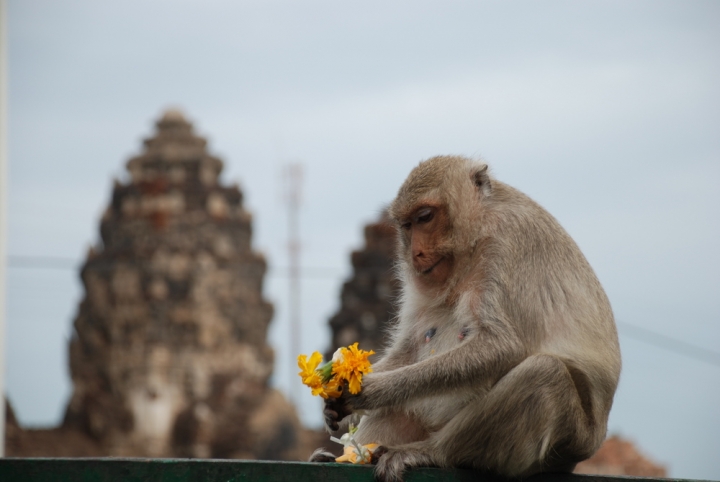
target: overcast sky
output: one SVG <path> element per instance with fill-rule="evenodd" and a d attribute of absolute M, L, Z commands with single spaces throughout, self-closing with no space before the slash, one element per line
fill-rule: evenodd
<path fill-rule="evenodd" d="M 270 335 L 278 357 L 274 382 L 281 390 L 302 392 L 301 415 L 307 425 L 320 424 L 320 405 L 294 383 L 296 353 L 288 353 L 286 223 L 279 172 L 285 163 L 299 161 L 305 165 L 301 227 L 303 266 L 327 269 L 303 280 L 303 353 L 328 347 L 327 320 L 338 307 L 341 284 L 350 273 L 349 252 L 362 246 L 362 230 L 393 197 L 408 171 L 421 160 L 441 153 L 484 157 L 497 177 L 527 193 L 554 214 L 581 247 L 606 288 L 618 319 L 624 366 L 609 429 L 636 442 L 654 460 L 667 464 L 673 477 L 720 479 L 720 356 L 703 350 L 720 351 L 720 2 L 564 2 L 294 1 L 66 0 L 9 0 L 9 239 L 7 357 L 9 397 L 22 423 L 33 426 L 59 423 L 70 389 L 65 350 L 82 291 L 75 268 L 98 238 L 98 217 L 109 202 L 113 178 L 126 179 L 125 163 L 154 131 L 154 122 L 167 107 L 179 106 L 209 140 L 209 149 L 225 161 L 224 183 L 239 182 L 254 218 L 254 246 L 270 260 L 265 296 L 277 307 Z M 74 262 L 42 261 L 31 269 L 19 256 L 65 258 Z M 673 340 L 652 338 L 633 327 L 648 329 Z"/>

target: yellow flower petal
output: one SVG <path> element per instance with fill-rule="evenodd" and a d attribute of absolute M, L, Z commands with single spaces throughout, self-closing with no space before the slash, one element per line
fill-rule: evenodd
<path fill-rule="evenodd" d="M 298 366 L 301 370 L 299 374 L 302 378 L 306 378 L 313 374 L 318 366 L 322 360 L 322 355 L 318 352 L 314 352 L 308 360 L 306 355 L 298 355 Z"/>
<path fill-rule="evenodd" d="M 330 380 L 324 387 L 326 395 L 331 398 L 338 398 L 342 395 L 341 382 L 336 376 Z"/>
<path fill-rule="evenodd" d="M 352 374 L 349 380 L 348 379 L 349 388 L 349 392 L 354 395 L 360 393 L 361 389 L 361 375 L 358 375 Z"/>
<path fill-rule="evenodd" d="M 302 383 L 311 388 L 314 396 L 321 396 L 324 398 L 328 398 L 324 391 L 321 373 L 317 371 L 317 367 L 322 361 L 322 355 L 318 352 L 314 352 L 308 360 L 306 355 L 298 355 L 298 366 L 301 371 L 297 374 L 302 378 Z"/>

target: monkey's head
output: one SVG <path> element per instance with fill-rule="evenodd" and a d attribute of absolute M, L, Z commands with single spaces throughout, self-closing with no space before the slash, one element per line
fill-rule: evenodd
<path fill-rule="evenodd" d="M 396 198 L 391 204 L 388 211 L 398 230 L 399 241 L 398 254 L 401 269 L 410 274 L 420 287 L 433 289 L 447 287 L 452 283 L 457 264 L 462 262 L 473 250 L 479 237 L 481 209 L 484 200 L 491 194 L 491 184 L 486 165 L 463 157 L 449 156 L 438 156 L 420 163 L 410 174 L 401 187 Z"/>

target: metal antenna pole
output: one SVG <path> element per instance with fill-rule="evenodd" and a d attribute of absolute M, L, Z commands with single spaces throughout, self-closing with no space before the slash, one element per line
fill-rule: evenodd
<path fill-rule="evenodd" d="M 299 208 L 301 197 L 301 187 L 303 172 L 301 163 L 294 163 L 286 166 L 285 172 L 287 187 L 288 219 L 288 242 L 289 264 L 289 323 L 290 347 L 292 368 L 293 375 L 296 367 L 294 361 L 300 353 L 301 329 L 300 311 L 301 307 L 300 290 L 300 254 L 301 246 L 299 238 Z M 296 390 L 291 389 L 291 397 L 297 404 L 298 398 Z M 293 383 L 291 387 L 297 384 L 296 377 L 292 377 Z"/>

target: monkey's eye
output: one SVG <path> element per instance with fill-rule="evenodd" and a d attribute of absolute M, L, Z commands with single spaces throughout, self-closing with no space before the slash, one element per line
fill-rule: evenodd
<path fill-rule="evenodd" d="M 434 216 L 434 214 L 433 210 L 429 208 L 424 208 L 426 209 L 423 209 L 417 214 L 416 221 L 418 224 L 426 223 L 432 220 Z"/>
<path fill-rule="evenodd" d="M 411 222 L 406 222 L 401 224 L 401 228 L 405 230 L 409 230 L 411 227 Z"/>

